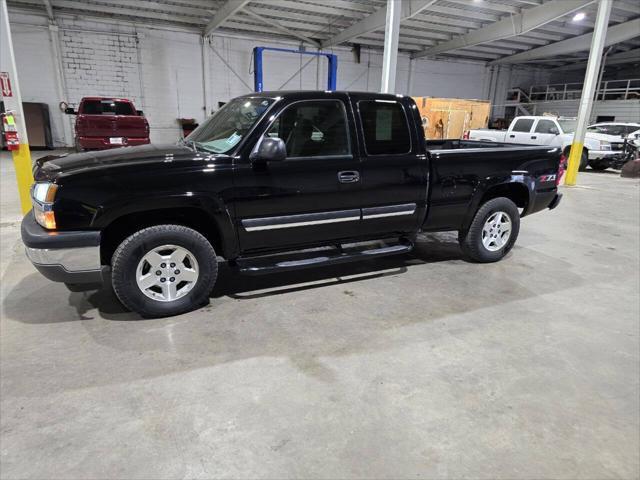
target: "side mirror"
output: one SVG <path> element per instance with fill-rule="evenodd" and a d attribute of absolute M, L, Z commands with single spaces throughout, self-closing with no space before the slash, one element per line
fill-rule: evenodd
<path fill-rule="evenodd" d="M 138 116 L 142 116 L 144 115 L 142 110 L 136 110 L 136 112 Z"/>
<path fill-rule="evenodd" d="M 555 135 L 559 135 L 560 133 L 558 129 L 555 128 L 551 130 L 551 133 Z"/>
<path fill-rule="evenodd" d="M 66 107 L 64 111 L 65 114 L 75 115 L 76 113 L 76 111 L 71 107 Z"/>
<path fill-rule="evenodd" d="M 285 160 L 287 155 L 285 142 L 281 139 L 276 137 L 264 137 L 259 143 L 251 154 L 249 159 L 253 162 L 268 162 L 281 161 Z"/>

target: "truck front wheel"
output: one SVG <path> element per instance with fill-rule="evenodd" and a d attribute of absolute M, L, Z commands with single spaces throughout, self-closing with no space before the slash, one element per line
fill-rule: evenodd
<path fill-rule="evenodd" d="M 579 171 L 585 171 L 589 165 L 588 152 L 586 149 L 583 149 L 581 155 L 579 167 Z M 571 148 L 567 147 L 564 151 L 565 158 L 566 158 L 568 163 Z"/>
<path fill-rule="evenodd" d="M 117 296 L 125 307 L 145 317 L 161 317 L 181 314 L 208 303 L 210 294 L 217 277 L 217 264 L 215 251 L 207 239 L 197 231 L 181 225 L 159 225 L 140 230 L 127 238 L 119 245 L 112 257 L 112 285 Z"/>
<path fill-rule="evenodd" d="M 459 232 L 459 242 L 462 250 L 468 257 L 477 262 L 486 263 L 498 261 L 504 257 L 511 249 L 515 243 L 519 232 L 520 218 L 517 206 L 509 198 L 499 197 L 488 201 L 479 208 L 468 230 L 464 232 Z"/>

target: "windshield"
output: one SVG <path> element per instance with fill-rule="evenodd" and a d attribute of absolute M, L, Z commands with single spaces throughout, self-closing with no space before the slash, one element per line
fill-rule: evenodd
<path fill-rule="evenodd" d="M 562 129 L 564 133 L 571 133 L 575 132 L 577 123 L 577 121 L 572 119 L 573 120 L 563 119 L 559 119 L 557 120 Z"/>
<path fill-rule="evenodd" d="M 630 127 L 626 125 L 596 125 L 588 127 L 587 131 L 595 133 L 611 135 L 616 136 L 625 136 L 636 127 Z"/>
<path fill-rule="evenodd" d="M 262 97 L 245 98 L 236 98 L 225 105 L 196 129 L 187 137 L 186 141 L 193 142 L 196 146 L 213 153 L 226 153 L 230 151 L 238 144 L 274 101 L 273 99 Z"/>

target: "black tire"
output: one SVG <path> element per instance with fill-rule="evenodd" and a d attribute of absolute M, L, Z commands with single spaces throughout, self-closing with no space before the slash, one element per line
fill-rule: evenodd
<path fill-rule="evenodd" d="M 589 163 L 587 150 L 583 149 L 581 156 L 580 162 L 579 171 L 584 171 L 586 170 Z"/>
<path fill-rule="evenodd" d="M 591 169 L 595 170 L 596 171 L 602 171 L 606 170 L 609 166 L 608 162 L 594 162 L 590 164 Z"/>
<path fill-rule="evenodd" d="M 126 238 L 118 247 L 112 257 L 112 284 L 117 297 L 125 307 L 145 317 L 161 317 L 182 314 L 209 303 L 209 295 L 215 285 L 218 269 L 215 251 L 207 239 L 197 231 L 180 225 L 158 225 L 141 230 Z M 151 298 L 145 294 L 136 282 L 137 268 L 143 257 L 154 249 L 165 245 L 174 245 L 185 249 L 197 260 L 198 274 L 193 286 L 184 296 L 171 301 L 162 301 Z"/>
<path fill-rule="evenodd" d="M 586 170 L 589 163 L 588 156 L 588 152 L 584 148 L 581 155 L 580 162 L 579 171 L 584 171 Z M 567 160 L 567 168 L 568 166 L 568 161 L 570 154 L 571 147 L 567 147 L 564 152 L 565 157 Z"/>
<path fill-rule="evenodd" d="M 495 262 L 500 260 L 511 250 L 517 239 L 519 233 L 520 219 L 518 208 L 510 199 L 504 197 L 500 197 L 488 201 L 481 206 L 476 213 L 472 222 L 469 228 L 466 232 L 459 232 L 459 241 L 461 248 L 467 257 L 477 262 L 486 263 Z M 511 232 L 509 237 L 505 244 L 499 249 L 494 251 L 487 249 L 483 242 L 483 228 L 492 215 L 498 212 L 503 212 L 508 216 L 511 223 Z"/>

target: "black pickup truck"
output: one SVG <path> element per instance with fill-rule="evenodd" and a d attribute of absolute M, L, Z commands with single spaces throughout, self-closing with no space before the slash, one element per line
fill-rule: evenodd
<path fill-rule="evenodd" d="M 22 237 L 29 258 L 42 275 L 76 289 L 109 280 L 122 304 L 146 317 L 180 314 L 207 303 L 216 279 L 220 257 L 247 274 L 259 274 L 366 259 L 410 251 L 418 231 L 458 231 L 462 251 L 475 262 L 494 262 L 508 253 L 516 241 L 522 216 L 557 206 L 561 197 L 556 188 L 561 155 L 560 149 L 457 140 L 425 141 L 415 102 L 407 96 L 348 92 L 261 92 L 233 99 L 177 145 L 150 145 L 40 159 L 34 169 L 33 209 L 22 222 Z"/>

